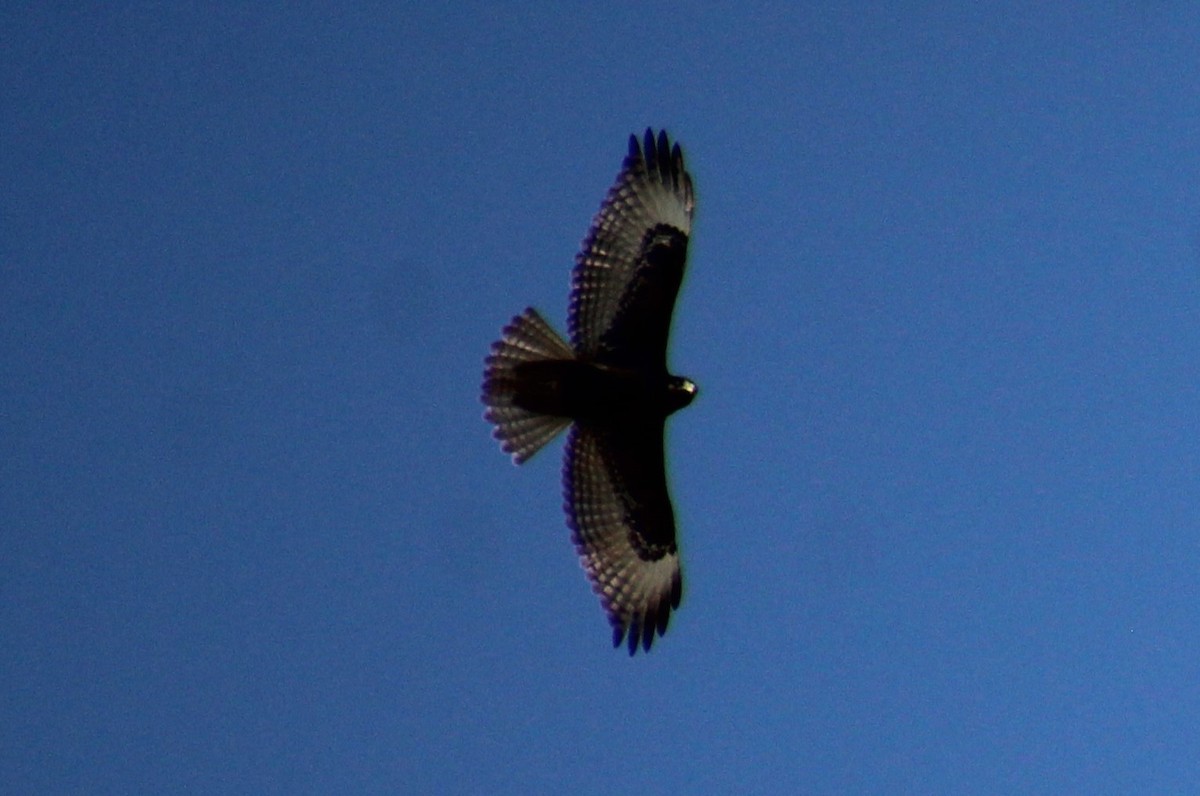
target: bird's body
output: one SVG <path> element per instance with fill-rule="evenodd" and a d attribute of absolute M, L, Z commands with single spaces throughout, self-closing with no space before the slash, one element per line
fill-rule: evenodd
<path fill-rule="evenodd" d="M 630 421 L 636 418 L 661 419 L 687 405 L 695 394 L 695 387 L 689 380 L 667 374 L 649 374 L 634 369 L 574 359 L 566 360 L 539 360 L 520 364 L 513 370 L 518 386 L 513 395 L 513 404 L 534 413 L 569 418 L 576 422 L 591 423 L 614 423 Z"/>
<path fill-rule="evenodd" d="M 682 584 L 673 513 L 666 482 L 663 443 L 666 417 L 693 401 L 697 391 L 693 382 L 667 372 L 666 349 L 674 303 L 684 272 L 695 196 L 678 144 L 670 148 L 665 131 L 656 137 L 647 129 L 643 147 L 633 135 L 623 167 L 585 239 L 573 273 L 569 312 L 570 345 L 531 307 L 511 321 L 486 358 L 482 399 L 503 449 L 520 465 L 566 427 L 571 426 L 564 460 L 563 481 L 566 514 L 581 561 L 608 614 L 616 646 L 627 638 L 630 654 L 640 645 L 648 651 L 655 635 L 665 632 L 671 610 L 679 605 Z"/>

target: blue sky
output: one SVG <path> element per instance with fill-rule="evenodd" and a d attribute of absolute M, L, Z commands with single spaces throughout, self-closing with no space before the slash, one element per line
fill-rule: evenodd
<path fill-rule="evenodd" d="M 724 5 L 408 6 L 141 4 L 71 10 L 11 5 L 0 12 L 0 209 L 0 789 L 7 793 L 1186 793 L 1200 788 L 1200 388 L 1200 14 L 1182 2 L 1109 2 L 967 9 L 965 4 Z M 531 303 L 562 328 L 572 258 L 624 155 L 628 133 L 665 126 L 683 144 L 699 198 L 689 268 L 675 319 L 671 366 L 700 384 L 701 397 L 669 424 L 669 467 L 684 556 L 684 603 L 653 652 L 633 659 L 610 648 L 607 624 L 572 551 L 560 506 L 560 443 L 515 469 L 490 438 L 477 397 L 483 356 L 506 320 Z"/>

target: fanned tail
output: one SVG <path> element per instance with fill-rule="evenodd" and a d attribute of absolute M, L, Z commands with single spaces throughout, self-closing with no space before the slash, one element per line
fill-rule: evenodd
<path fill-rule="evenodd" d="M 514 463 L 521 464 L 532 456 L 571 423 L 571 418 L 539 413 L 519 406 L 516 401 L 518 395 L 530 386 L 518 370 L 519 366 L 534 362 L 575 359 L 575 353 L 562 337 L 532 308 L 528 308 L 503 328 L 501 339 L 492 344 L 492 353 L 486 358 L 481 400 L 488 407 L 484 414 L 485 419 L 495 425 L 493 436 L 500 441 L 502 450 L 512 455 Z"/>

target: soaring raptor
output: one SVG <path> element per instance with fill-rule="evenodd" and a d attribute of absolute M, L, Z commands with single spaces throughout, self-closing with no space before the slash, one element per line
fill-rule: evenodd
<path fill-rule="evenodd" d="M 486 358 L 482 394 L 486 419 L 495 425 L 493 435 L 517 464 L 524 462 L 565 428 L 571 426 L 564 457 L 563 484 L 567 522 L 581 562 L 610 619 L 615 647 L 627 639 L 630 656 L 641 646 L 646 652 L 667 627 L 671 610 L 679 605 L 682 584 L 674 517 L 665 476 L 664 435 L 666 417 L 692 402 L 698 390 L 693 382 L 667 372 L 666 353 L 673 309 L 684 271 L 694 206 L 693 186 L 678 143 L 671 147 L 666 132 L 646 130 L 642 144 L 631 134 L 627 156 L 581 247 L 572 275 L 568 321 L 571 340 L 569 346 L 532 307 L 512 319 Z"/>

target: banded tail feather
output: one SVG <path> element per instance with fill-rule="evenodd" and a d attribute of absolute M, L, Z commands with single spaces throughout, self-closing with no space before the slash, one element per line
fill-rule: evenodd
<path fill-rule="evenodd" d="M 511 455 L 515 464 L 522 464 L 548 443 L 573 421 L 570 417 L 537 411 L 528 407 L 553 402 L 553 386 L 540 376 L 547 370 L 538 364 L 575 359 L 575 353 L 567 343 L 534 308 L 528 308 L 503 328 L 501 339 L 494 343 L 490 354 L 485 360 L 482 400 L 486 404 L 485 419 L 494 425 L 493 437 L 500 441 L 502 450 Z"/>

